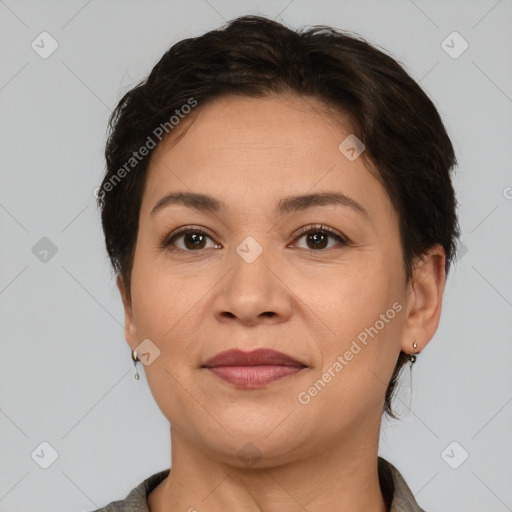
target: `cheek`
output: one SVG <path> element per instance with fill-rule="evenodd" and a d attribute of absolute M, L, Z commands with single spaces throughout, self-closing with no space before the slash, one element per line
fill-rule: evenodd
<path fill-rule="evenodd" d="M 332 271 L 320 273 L 297 280 L 294 284 L 293 288 L 308 307 L 311 314 L 316 315 L 328 327 L 327 332 L 333 337 L 341 342 L 349 340 L 365 328 L 374 324 L 380 314 L 384 314 L 403 293 L 399 286 L 398 271 L 393 269 L 390 264 L 377 254 L 365 259 L 365 255 L 356 255 L 350 262 Z"/>
<path fill-rule="evenodd" d="M 382 258 L 375 258 L 370 267 L 356 272 L 350 271 L 315 286 L 307 292 L 313 315 L 317 315 L 328 328 L 316 337 L 319 349 L 322 355 L 322 362 L 314 377 L 329 381 L 330 392 L 325 394 L 326 400 L 331 392 L 334 398 L 351 404 L 364 403 L 366 397 L 373 401 L 376 397 L 380 399 L 384 392 L 399 353 L 401 334 L 403 329 L 405 305 L 403 300 L 402 273 L 399 261 L 391 265 Z"/>
<path fill-rule="evenodd" d="M 194 389 L 193 375 L 190 370 L 199 357 L 197 353 L 197 334 L 200 328 L 200 319 L 197 313 L 206 287 L 199 285 L 200 277 L 189 278 L 179 277 L 163 270 L 153 263 L 143 266 L 140 259 L 138 265 L 134 264 L 132 282 L 137 292 L 133 299 L 137 328 L 140 340 L 148 338 L 157 346 L 160 352 L 152 364 L 143 367 L 151 393 L 164 416 L 180 424 L 180 416 L 187 418 L 182 412 L 194 408 L 195 404 L 186 390 Z M 195 413 L 201 414 L 200 410 Z"/>
<path fill-rule="evenodd" d="M 169 350 L 168 340 L 172 339 L 174 343 L 189 337 L 178 336 L 185 329 L 189 331 L 195 327 L 191 324 L 197 321 L 197 315 L 194 315 L 195 309 L 202 301 L 205 290 L 209 288 L 206 281 L 207 276 L 190 274 L 190 269 L 185 271 L 177 265 L 169 269 L 161 255 L 156 258 L 148 252 L 140 251 L 135 258 L 132 275 L 134 313 L 139 335 L 152 339 L 158 345 L 161 350 Z M 188 276 L 183 277 L 186 271 Z"/>

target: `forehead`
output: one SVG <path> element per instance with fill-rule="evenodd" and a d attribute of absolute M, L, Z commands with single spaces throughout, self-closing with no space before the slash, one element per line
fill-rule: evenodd
<path fill-rule="evenodd" d="M 275 149 L 290 149 L 297 153 L 302 147 L 306 150 L 320 144 L 338 147 L 340 137 L 343 133 L 350 134 L 350 127 L 341 113 L 336 115 L 315 98 L 284 94 L 255 98 L 238 95 L 230 95 L 211 100 L 202 107 L 200 103 L 193 112 L 179 123 L 177 138 L 174 134 L 176 130 L 155 149 L 155 158 L 174 147 L 184 152 L 192 146 L 197 147 L 198 141 L 201 149 L 212 155 L 241 150 L 245 153 L 260 152 L 262 148 Z M 194 152 L 193 156 L 202 156 Z"/>
<path fill-rule="evenodd" d="M 281 95 L 259 98 L 240 96 L 226 96 L 196 107 L 196 111 L 182 121 L 178 131 L 157 146 L 150 162 L 143 201 L 143 209 L 148 213 L 151 206 L 166 192 L 173 190 L 201 192 L 221 198 L 229 194 L 231 202 L 242 195 L 247 202 L 251 198 L 261 200 L 270 199 L 274 201 L 280 196 L 310 192 L 316 188 L 337 190 L 352 195 L 369 196 L 370 203 L 385 200 L 385 192 L 378 181 L 368 170 L 362 158 L 351 161 L 339 149 L 340 143 L 351 135 L 350 126 L 346 118 L 329 110 L 318 100 L 311 97 L 305 98 L 292 95 Z"/>

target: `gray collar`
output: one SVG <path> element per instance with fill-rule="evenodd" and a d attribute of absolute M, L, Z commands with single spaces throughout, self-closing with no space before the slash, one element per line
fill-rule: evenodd
<path fill-rule="evenodd" d="M 390 463 L 380 457 L 378 459 L 378 469 L 380 485 L 384 496 L 390 506 L 389 512 L 425 512 L 417 503 L 414 496 L 399 471 Z M 128 494 L 124 500 L 115 501 L 100 509 L 96 510 L 92 512 L 149 512 L 147 501 L 147 497 L 153 489 L 157 487 L 170 473 L 170 468 L 154 474 L 143 481 Z"/>

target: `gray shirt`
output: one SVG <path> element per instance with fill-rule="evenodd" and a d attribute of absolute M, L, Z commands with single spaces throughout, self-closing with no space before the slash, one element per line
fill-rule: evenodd
<path fill-rule="evenodd" d="M 378 461 L 378 469 L 379 479 L 382 491 L 390 512 L 425 512 L 417 503 L 414 496 L 399 472 L 394 466 L 379 456 Z M 170 469 L 166 469 L 147 478 L 136 487 L 127 495 L 125 499 L 112 502 L 104 507 L 91 512 L 149 512 L 147 501 L 147 497 L 153 489 L 169 475 Z"/>

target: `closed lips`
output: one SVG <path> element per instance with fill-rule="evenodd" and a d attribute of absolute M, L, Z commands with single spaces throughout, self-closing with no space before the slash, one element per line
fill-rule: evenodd
<path fill-rule="evenodd" d="M 270 349 L 259 349 L 249 352 L 244 352 L 235 348 L 218 354 L 207 361 L 202 367 L 238 390 L 252 390 L 264 388 L 275 382 L 281 381 L 298 374 L 308 366 L 286 354 Z"/>
<path fill-rule="evenodd" d="M 293 358 L 287 354 L 270 349 L 258 349 L 248 352 L 236 349 L 226 351 L 222 352 L 207 360 L 202 367 L 213 368 L 224 366 L 260 366 L 273 365 L 290 366 L 300 368 L 304 368 L 308 366 L 300 361 Z"/>

